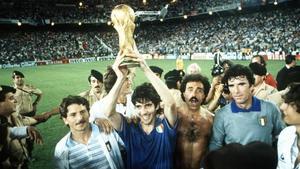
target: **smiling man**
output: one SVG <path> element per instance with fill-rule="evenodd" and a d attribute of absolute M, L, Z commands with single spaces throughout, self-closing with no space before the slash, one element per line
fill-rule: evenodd
<path fill-rule="evenodd" d="M 289 91 L 283 96 L 284 102 L 280 107 L 281 111 L 282 109 L 283 117 L 284 121 L 290 126 L 285 128 L 280 134 L 278 140 L 278 164 L 277 169 L 298 169 L 300 168 L 299 157 L 299 148 L 300 140 L 299 142 L 300 130 L 300 83 L 294 83 L 289 86 Z"/>
<path fill-rule="evenodd" d="M 257 98 L 252 95 L 253 86 L 255 81 L 252 73 L 249 68 L 241 65 L 235 65 L 227 71 L 224 77 L 224 82 L 228 84 L 229 90 L 234 100 L 229 104 L 225 106 L 217 112 L 214 120 L 212 137 L 210 141 L 210 150 L 214 150 L 220 148 L 225 144 L 234 143 L 246 144 L 253 141 L 261 141 L 271 145 L 275 138 L 284 127 L 279 110 L 274 104 Z"/>
<path fill-rule="evenodd" d="M 113 66 L 113 69 L 118 77 L 116 82 L 106 97 L 102 98 L 106 106 L 101 107 L 107 118 L 111 121 L 114 127 L 118 132 L 125 144 L 127 155 L 127 169 L 173 169 L 173 156 L 176 139 L 177 117 L 177 113 L 175 101 L 168 89 L 166 85 L 162 82 L 160 78 L 156 76 L 146 64 L 145 60 L 138 56 L 138 60 L 140 63 L 140 68 L 151 83 L 145 83 L 137 87 L 134 91 L 132 97 L 132 101 L 139 117 L 137 121 L 131 119 L 125 118 L 125 116 L 119 113 L 117 113 L 115 108 L 119 94 L 128 72 L 127 68 L 120 67 L 121 59 L 122 57 L 118 56 Z M 159 105 L 161 99 L 164 105 L 164 118 L 158 118 L 156 115 L 160 108 Z"/>

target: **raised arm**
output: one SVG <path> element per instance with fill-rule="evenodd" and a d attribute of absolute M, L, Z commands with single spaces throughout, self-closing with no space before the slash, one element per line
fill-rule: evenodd
<path fill-rule="evenodd" d="M 161 98 L 162 102 L 163 100 L 164 108 L 164 114 L 169 123 L 173 128 L 177 120 L 177 114 L 176 103 L 171 93 L 168 88 L 162 80 L 154 74 L 146 63 L 142 56 L 139 56 L 141 70 L 143 71 L 145 75 L 151 83 Z"/>
<path fill-rule="evenodd" d="M 123 83 L 125 82 L 127 74 L 128 74 L 128 69 L 124 67 L 120 68 L 120 64 L 123 60 L 124 57 L 120 57 L 118 56 L 115 61 L 112 67 L 115 72 L 117 76 L 117 80 L 114 85 L 112 89 L 110 91 L 103 99 L 103 105 L 106 105 L 101 108 L 104 113 L 104 114 L 112 123 L 115 129 L 120 130 L 121 124 L 121 115 L 115 111 L 116 105 L 117 100 Z"/>

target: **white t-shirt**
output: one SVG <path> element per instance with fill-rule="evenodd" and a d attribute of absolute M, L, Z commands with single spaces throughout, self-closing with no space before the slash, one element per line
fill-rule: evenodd
<path fill-rule="evenodd" d="M 129 118 L 137 114 L 135 112 L 135 107 L 132 102 L 131 99 L 131 94 L 129 94 L 126 96 L 127 100 L 126 105 L 122 104 L 116 104 L 116 112 L 120 113 L 126 117 L 130 117 Z M 106 118 L 104 114 L 105 113 L 101 111 L 104 110 L 101 108 L 105 106 L 102 100 L 99 101 L 95 102 L 92 106 L 90 110 L 90 116 L 89 121 L 92 122 L 97 118 Z"/>

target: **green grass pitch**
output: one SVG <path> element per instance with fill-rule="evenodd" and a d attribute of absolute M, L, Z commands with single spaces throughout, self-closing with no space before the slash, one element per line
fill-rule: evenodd
<path fill-rule="evenodd" d="M 38 106 L 38 113 L 49 111 L 53 108 L 59 105 L 62 98 L 68 95 L 75 95 L 90 88 L 89 86 L 87 78 L 92 68 L 104 73 L 107 65 L 111 65 L 114 61 L 100 61 L 102 62 L 97 62 L 74 64 L 70 64 L 50 65 L 34 67 L 17 68 L 7 69 L 0 69 L 0 85 L 12 85 L 12 81 L 11 74 L 13 70 L 18 70 L 23 72 L 25 76 L 25 82 L 33 85 L 43 91 L 43 96 L 41 101 Z M 43 136 L 44 141 L 44 145 L 35 145 L 33 155 L 37 160 L 29 164 L 30 169 L 50 169 L 54 168 L 52 159 L 56 143 L 68 132 L 68 128 L 64 125 L 62 120 L 61 120 L 58 115 L 53 117 L 46 122 L 39 125 L 37 127 Z M 198 60 L 192 61 L 184 60 L 185 68 L 194 61 L 200 65 L 203 74 L 210 78 L 210 74 L 213 64 L 213 60 Z M 175 68 L 175 60 L 147 60 L 148 66 L 155 65 L 165 69 L 163 74 L 170 70 Z M 284 61 L 268 61 L 267 70 L 275 77 L 277 73 L 284 65 Z M 132 86 L 136 86 L 148 80 L 142 75 L 141 71 L 137 70 L 137 75 Z M 248 65 L 250 61 L 234 61 L 235 63 L 239 63 L 244 65 Z"/>

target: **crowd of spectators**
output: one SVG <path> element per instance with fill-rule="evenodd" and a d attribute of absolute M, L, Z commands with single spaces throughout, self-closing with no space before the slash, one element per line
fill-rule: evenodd
<path fill-rule="evenodd" d="M 82 6 L 78 6 L 80 1 L 71 1 L 65 0 L 61 1 L 57 0 L 56 1 L 38 0 L 24 0 L 22 1 L 16 1 L 13 3 L 5 3 L 0 1 L 0 18 L 24 20 L 35 21 L 39 23 L 46 20 L 50 20 L 57 23 L 75 23 L 79 22 L 88 23 L 98 23 L 107 21 L 109 19 L 110 13 L 114 6 L 123 3 L 130 5 L 135 11 L 159 11 L 167 4 L 169 4 L 168 12 L 166 17 L 168 18 L 181 16 L 184 14 L 197 14 L 201 13 L 206 12 L 208 8 L 231 4 L 240 2 L 236 0 L 188 0 L 190 1 L 182 0 L 149 0 L 145 3 L 141 0 L 113 0 L 109 1 L 101 0 L 84 0 Z"/>
<path fill-rule="evenodd" d="M 217 48 L 224 52 L 236 52 L 240 51 L 244 48 L 249 48 L 253 51 L 282 51 L 286 52 L 295 51 L 300 51 L 300 33 L 299 29 L 300 21 L 300 9 L 279 9 L 276 10 L 243 14 L 238 14 L 226 16 L 222 16 L 215 14 L 209 17 L 196 20 L 181 20 L 175 23 L 163 23 L 156 25 L 143 25 L 136 28 L 135 37 L 138 48 L 141 53 L 147 53 L 172 54 L 176 55 L 184 53 L 212 52 Z M 0 64 L 7 63 L 17 63 L 25 60 L 43 60 L 67 58 L 89 57 L 114 54 L 118 53 L 118 36 L 115 30 L 111 29 L 106 31 L 84 31 L 80 32 L 76 31 L 38 31 L 32 32 L 20 31 L 2 34 L 0 32 Z"/>

